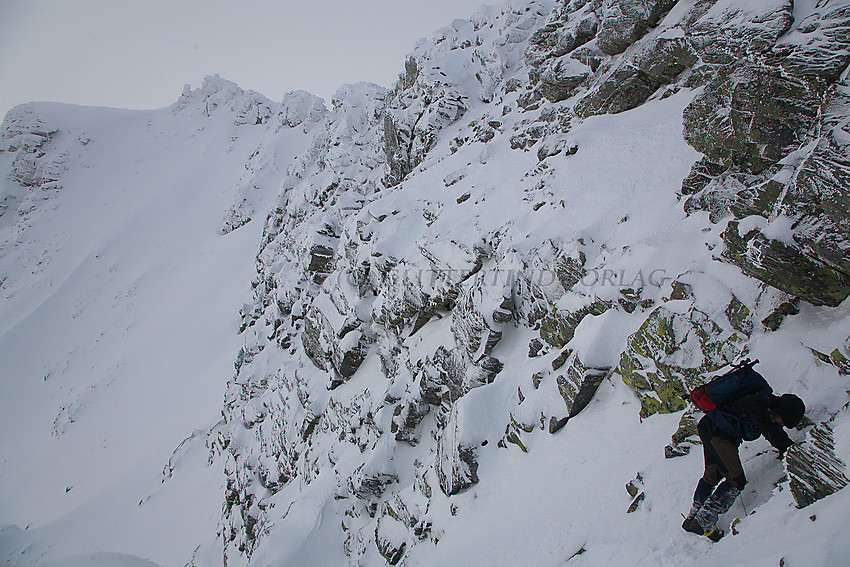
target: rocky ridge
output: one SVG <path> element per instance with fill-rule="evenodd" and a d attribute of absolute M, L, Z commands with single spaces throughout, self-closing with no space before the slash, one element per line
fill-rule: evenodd
<path fill-rule="evenodd" d="M 454 507 L 451 497 L 479 483 L 481 450 L 528 451 L 541 431 L 555 432 L 586 407 L 604 380 L 623 380 L 639 398 L 641 417 L 687 410 L 680 394 L 748 352 L 804 305 L 836 307 L 850 294 L 850 268 L 847 264 L 850 165 L 846 74 L 850 9 L 845 1 L 766 1 L 567 0 L 554 3 L 536 1 L 483 10 L 468 21 L 456 21 L 416 47 L 393 89 L 356 84 L 339 90 L 329 110 L 303 96 L 296 105 L 305 117 L 279 119 L 291 127 L 307 119 L 317 125 L 310 146 L 288 167 L 279 199 L 267 219 L 258 258 L 253 303 L 242 308 L 244 344 L 225 397 L 224 418 L 212 433 L 212 459 L 225 459 L 228 477 L 221 531 L 228 565 L 270 555 L 264 545 L 333 509 L 336 534 L 351 564 L 403 564 L 414 548 L 441 540 L 438 506 Z M 673 246 L 650 220 L 630 218 L 628 204 L 579 211 L 598 222 L 565 227 L 558 221 L 577 200 L 564 190 L 570 165 L 593 145 L 584 130 L 610 115 L 680 101 L 681 156 L 699 155 L 679 177 L 660 168 L 654 174 L 683 215 L 677 227 L 707 219 L 706 240 L 660 271 L 638 270 L 670 254 Z M 801 449 L 788 464 L 792 487 L 817 484 L 818 469 Z M 693 444 L 693 415 L 686 411 L 665 452 L 668 458 L 687 454 Z M 817 360 L 838 373 L 850 352 L 842 339 Z M 497 404 L 480 426 L 470 425 L 486 411 L 487 391 L 510 397 L 507 411 Z M 249 120 L 271 120 L 271 107 L 253 103 L 239 113 Z M 825 420 L 837 410 L 828 399 L 815 399 L 812 420 Z M 829 452 L 826 424 L 813 434 L 818 456 Z M 236 206 L 225 228 L 232 231 L 253 214 Z M 833 458 L 810 458 L 835 469 Z"/>

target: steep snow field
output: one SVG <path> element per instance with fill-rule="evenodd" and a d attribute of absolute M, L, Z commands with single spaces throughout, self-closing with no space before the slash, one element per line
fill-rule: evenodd
<path fill-rule="evenodd" d="M 199 542 L 214 536 L 221 510 L 222 466 L 206 467 L 208 454 L 203 437 L 180 455 L 180 465 L 196 472 L 163 482 L 163 471 L 176 447 L 196 429 L 208 428 L 219 419 L 223 386 L 232 373 L 233 353 L 239 349 L 239 305 L 249 298 L 254 256 L 262 227 L 260 222 L 223 236 L 219 229 L 251 152 L 262 141 L 268 142 L 270 126 L 235 126 L 230 111 L 206 119 L 195 107 L 142 112 L 38 104 L 38 116 L 58 132 L 53 137 L 65 169 L 60 190 L 34 193 L 31 212 L 12 224 L 3 218 L 0 358 L 3 362 L 0 426 L 4 432 L 0 468 L 0 523 L 18 525 L 26 534 L 6 527 L 3 539 L 4 560 L 22 563 L 94 551 L 136 554 L 167 566 L 185 563 Z M 304 132 L 283 133 L 284 163 L 303 147 Z M 267 199 L 277 191 L 282 171 L 259 191 Z M 0 154 L 3 172 L 10 169 L 12 153 Z M 13 180 L 4 178 L 4 194 L 14 194 Z"/>

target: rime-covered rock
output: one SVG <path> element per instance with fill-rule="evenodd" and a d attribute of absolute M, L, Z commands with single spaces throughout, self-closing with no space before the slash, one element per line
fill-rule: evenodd
<path fill-rule="evenodd" d="M 458 411 L 456 407 L 451 413 L 447 423 L 437 443 L 436 460 L 435 468 L 440 487 L 444 494 L 448 496 L 456 494 L 467 489 L 478 482 L 478 467 L 477 456 L 475 448 L 461 443 L 459 437 Z"/>
<path fill-rule="evenodd" d="M 830 5 L 804 22 L 791 21 L 791 2 L 767 0 L 751 7 L 729 0 L 706 0 L 680 5 L 670 0 L 572 0 L 483 9 L 469 20 L 458 20 L 415 46 L 394 88 L 348 84 L 335 95 L 328 110 L 306 93 L 290 93 L 265 122 L 280 135 L 299 133 L 309 137 L 280 180 L 280 197 L 269 209 L 258 255 L 253 302 L 242 308 L 243 339 L 216 444 L 228 476 L 222 527 L 227 554 L 246 559 L 292 521 L 283 512 L 329 495 L 322 513 L 337 516 L 349 564 L 403 563 L 447 530 L 436 504 L 455 515 L 462 493 L 484 480 L 494 451 L 534 452 L 548 421 L 552 433 L 582 413 L 607 377 L 616 375 L 637 393 L 641 417 L 684 410 L 682 394 L 749 351 L 752 341 L 799 311 L 800 300 L 835 306 L 844 293 L 846 106 L 840 75 L 843 16 Z M 701 153 L 679 190 L 685 213 L 709 212 L 709 221 L 729 226 L 705 229 L 688 253 L 665 243 L 681 225 L 654 226 L 633 242 L 631 212 L 594 201 L 569 165 L 585 152 L 582 127 L 639 117 L 647 100 L 661 108 L 680 92 L 693 97 L 675 134 Z M 695 414 L 686 412 L 664 453 L 668 457 L 686 455 L 695 443 Z M 626 281 L 626 269 L 660 262 L 672 263 L 664 282 Z M 267 154 L 259 152 L 245 172 L 246 187 L 259 180 Z M 646 501 L 638 478 L 631 482 L 632 512 Z M 221 105 L 233 94 L 226 86 L 200 97 Z M 820 358 L 841 369 L 846 346 Z M 502 194 L 493 188 L 492 170 L 511 178 Z M 248 206 L 233 208 L 232 227 L 250 217 Z M 742 269 L 717 268 L 720 260 Z M 509 155 L 505 167 L 492 161 Z"/>
<path fill-rule="evenodd" d="M 564 372 L 557 377 L 558 390 L 567 405 L 568 417 L 574 417 L 586 407 L 609 372 L 611 368 L 598 368 L 586 367 L 575 353 Z"/>
<path fill-rule="evenodd" d="M 199 113 L 205 116 L 210 116 L 218 110 L 226 110 L 235 114 L 234 125 L 259 125 L 264 124 L 277 114 L 278 105 L 255 91 L 242 89 L 235 83 L 222 78 L 218 75 L 204 77 L 201 87 L 193 91 L 187 84 L 177 102 L 171 107 L 175 113 L 184 113 L 188 112 Z"/>
<path fill-rule="evenodd" d="M 846 464 L 835 456 L 835 444 L 833 431 L 830 420 L 819 424 L 808 432 L 806 442 L 789 448 L 785 460 L 785 466 L 790 480 L 789 486 L 798 508 L 804 508 L 844 488 L 849 482 L 846 473 Z"/>
<path fill-rule="evenodd" d="M 729 65 L 757 54 L 764 54 L 770 52 L 780 37 L 791 28 L 794 21 L 792 0 L 775 0 L 753 3 L 740 3 L 730 0 L 698 1 L 688 16 L 685 23 L 688 38 L 704 62 L 712 64 Z"/>
<path fill-rule="evenodd" d="M 23 187 L 37 187 L 43 184 L 57 181 L 61 165 L 56 159 L 52 159 L 45 150 L 45 146 L 57 132 L 56 128 L 49 127 L 42 118 L 37 115 L 31 107 L 25 106 L 20 106 L 7 114 L 0 129 L 4 151 L 15 152 L 15 157 L 10 174 Z"/>
<path fill-rule="evenodd" d="M 828 0 L 817 5 L 818 9 L 795 24 L 794 29 L 795 41 L 779 45 L 774 48 L 781 61 L 781 65 L 791 73 L 803 76 L 817 76 L 829 82 L 836 81 L 850 62 L 850 55 L 846 48 L 850 40 L 850 8 L 839 0 Z"/>

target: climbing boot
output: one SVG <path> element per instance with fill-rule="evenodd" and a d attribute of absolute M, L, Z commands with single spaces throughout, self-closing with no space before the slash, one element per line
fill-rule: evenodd
<path fill-rule="evenodd" d="M 705 529 L 693 518 L 686 518 L 682 526 L 685 531 L 706 537 L 715 542 L 719 541 L 724 536 L 724 532 L 714 524 L 710 529 Z"/>

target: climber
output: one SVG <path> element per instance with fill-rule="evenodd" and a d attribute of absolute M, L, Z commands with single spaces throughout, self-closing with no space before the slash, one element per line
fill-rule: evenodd
<path fill-rule="evenodd" d="M 796 427 L 804 417 L 805 403 L 797 396 L 792 394 L 774 395 L 770 387 L 759 374 L 753 371 L 751 362 L 745 369 L 763 382 L 763 387 L 754 392 L 750 390 L 746 393 L 730 396 L 727 401 L 703 407 L 703 402 L 697 398 L 694 402 L 707 413 L 698 423 L 698 433 L 703 444 L 705 471 L 694 492 L 692 507 L 682 526 L 686 531 L 706 536 L 713 541 L 718 541 L 725 533 L 715 525 L 719 516 L 728 510 L 747 482 L 738 452 L 738 448 L 744 440 L 751 441 L 762 435 L 779 451 L 779 458 L 783 457 L 785 452 L 793 443 L 783 429 Z M 711 388 L 711 383 L 701 388 L 704 394 L 706 387 Z M 740 371 L 738 366 L 730 375 Z"/>

